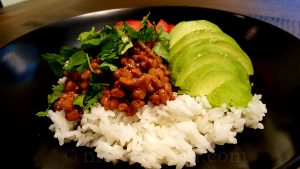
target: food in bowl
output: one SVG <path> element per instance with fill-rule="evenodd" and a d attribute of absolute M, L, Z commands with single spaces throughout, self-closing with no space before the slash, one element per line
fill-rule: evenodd
<path fill-rule="evenodd" d="M 54 123 L 49 127 L 54 133 L 54 137 L 58 139 L 60 145 L 72 141 L 77 141 L 76 146 L 84 146 L 94 148 L 98 157 L 108 162 L 126 161 L 131 164 L 138 163 L 145 168 L 160 168 L 164 165 L 174 166 L 178 168 L 196 166 L 196 155 L 212 152 L 217 145 L 232 144 L 237 144 L 236 134 L 243 131 L 244 126 L 256 129 L 263 129 L 262 121 L 267 111 L 266 106 L 261 100 L 262 95 L 256 94 L 252 95 L 249 76 L 254 74 L 251 61 L 247 55 L 239 46 L 236 41 L 226 34 L 215 24 L 205 20 L 185 21 L 172 25 L 161 19 L 157 24 L 150 22 L 147 15 L 142 21 L 132 20 L 117 23 L 113 26 L 105 26 L 97 32 L 93 27 L 91 31 L 81 33 L 78 39 L 81 43 L 80 47 L 69 46 L 63 47 L 59 53 L 49 53 L 42 55 L 59 79 L 57 84 L 53 86 L 53 93 L 48 95 L 48 101 L 49 105 L 46 111 L 37 113 L 38 116 L 47 116 Z"/>

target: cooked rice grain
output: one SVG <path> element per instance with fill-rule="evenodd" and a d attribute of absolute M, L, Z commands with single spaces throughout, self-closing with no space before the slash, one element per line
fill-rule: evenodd
<path fill-rule="evenodd" d="M 261 101 L 261 95 L 254 95 L 247 108 L 239 109 L 232 107 L 227 109 L 225 104 L 217 108 L 212 108 L 205 96 L 195 98 L 187 95 L 178 95 L 174 101 L 168 101 L 166 105 L 154 106 L 150 104 L 146 105 L 137 112 L 134 116 L 130 117 L 121 112 L 105 111 L 103 107 L 98 103 L 90 112 L 86 111 L 83 115 L 79 125 L 76 129 L 77 124 L 66 120 L 63 111 L 57 112 L 49 110 L 48 116 L 53 122 L 49 129 L 55 132 L 54 137 L 58 139 L 60 145 L 70 141 L 77 141 L 77 146 L 81 146 L 94 147 L 98 157 L 107 161 L 116 162 L 120 160 L 131 163 L 139 163 L 146 168 L 160 168 L 164 164 L 178 168 L 186 166 L 195 166 L 196 154 L 200 155 L 209 152 L 214 152 L 215 145 L 232 144 L 237 144 L 236 134 L 243 131 L 244 126 L 256 129 L 263 129 L 263 124 L 260 123 L 267 112 L 266 106 Z"/>

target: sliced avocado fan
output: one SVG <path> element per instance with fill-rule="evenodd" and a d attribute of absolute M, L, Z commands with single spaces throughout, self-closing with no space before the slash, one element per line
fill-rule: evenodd
<path fill-rule="evenodd" d="M 184 21 L 177 24 L 171 32 L 170 47 L 170 54 L 169 65 L 172 77 L 172 83 L 180 89 L 179 92 L 195 96 L 200 96 L 205 95 L 212 106 L 220 106 L 225 103 L 227 106 L 242 107 L 246 107 L 252 98 L 250 81 L 249 80 L 249 75 L 253 75 L 253 69 L 251 61 L 248 55 L 243 51 L 235 40 L 225 33 L 215 24 L 205 20 L 197 20 L 195 21 Z"/>

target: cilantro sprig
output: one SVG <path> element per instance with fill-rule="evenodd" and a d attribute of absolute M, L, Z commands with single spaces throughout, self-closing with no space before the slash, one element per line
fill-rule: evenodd
<path fill-rule="evenodd" d="M 64 85 L 60 84 L 58 85 L 53 85 L 52 88 L 52 93 L 47 96 L 48 102 L 48 106 L 47 110 L 38 112 L 36 115 L 36 116 L 40 117 L 47 116 L 48 112 L 49 109 L 54 102 L 59 98 L 62 93 L 64 89 Z"/>

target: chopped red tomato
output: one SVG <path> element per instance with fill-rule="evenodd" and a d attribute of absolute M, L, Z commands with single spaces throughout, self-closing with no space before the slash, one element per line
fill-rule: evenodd
<path fill-rule="evenodd" d="M 158 29 L 161 27 L 165 32 L 169 32 L 173 29 L 174 25 L 173 24 L 169 24 L 165 21 L 162 19 L 160 19 L 160 20 L 156 26 L 157 30 Z"/>
<path fill-rule="evenodd" d="M 165 21 L 162 19 L 160 19 L 160 20 L 156 26 L 157 29 L 162 28 L 164 31 L 169 33 L 173 28 L 174 26 L 173 24 L 169 24 Z M 137 20 L 129 20 L 125 21 L 126 24 L 132 28 L 137 31 L 139 31 L 143 25 L 142 25 L 141 21 Z M 123 26 L 123 21 L 119 21 L 121 22 L 117 22 L 116 25 L 117 26 L 122 28 Z M 150 27 L 154 27 L 153 26 L 148 20 L 147 22 Z"/>
<path fill-rule="evenodd" d="M 142 26 L 142 25 L 141 21 L 137 20 L 129 20 L 125 21 L 126 24 L 132 28 L 137 31 L 139 31 Z M 123 21 L 119 21 L 121 22 L 117 22 L 116 26 L 123 27 Z"/>

